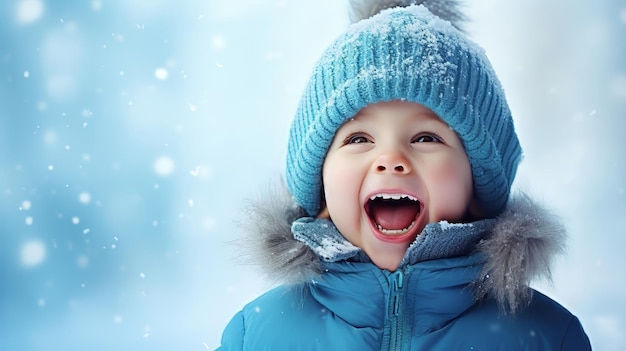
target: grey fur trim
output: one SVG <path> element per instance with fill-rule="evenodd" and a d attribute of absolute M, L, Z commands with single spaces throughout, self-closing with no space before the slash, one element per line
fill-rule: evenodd
<path fill-rule="evenodd" d="M 449 22 L 458 29 L 462 31 L 462 23 L 466 21 L 466 16 L 459 10 L 461 1 L 457 0 L 349 0 L 350 14 L 350 19 L 353 23 L 365 19 L 369 18 L 377 14 L 383 10 L 394 7 L 406 7 L 412 5 L 423 5 L 435 15 Z"/>
<path fill-rule="evenodd" d="M 252 260 L 245 263 L 257 264 L 274 283 L 284 283 L 290 285 L 295 285 L 307 281 L 320 274 L 321 266 L 319 259 L 313 251 L 307 245 L 294 239 L 291 230 L 291 223 L 297 219 L 306 216 L 305 211 L 297 206 L 285 186 L 269 189 L 268 194 L 264 194 L 263 199 L 250 202 L 245 215 L 245 221 L 240 222 L 242 229 L 247 237 L 240 241 L 245 244 L 241 247 L 244 251 L 243 256 Z"/>
<path fill-rule="evenodd" d="M 499 216 L 490 236 L 478 244 L 478 250 L 486 254 L 487 260 L 480 279 L 475 284 L 479 300 L 489 296 L 495 298 L 503 312 L 512 314 L 529 303 L 532 296 L 532 290 L 528 287 L 532 281 L 539 278 L 551 279 L 550 267 L 555 256 L 565 251 L 566 231 L 554 215 L 534 202 L 527 195 L 521 194 L 510 200 L 504 213 Z"/>

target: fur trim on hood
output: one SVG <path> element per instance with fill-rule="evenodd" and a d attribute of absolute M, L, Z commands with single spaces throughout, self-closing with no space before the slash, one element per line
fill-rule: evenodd
<path fill-rule="evenodd" d="M 498 303 L 502 312 L 512 314 L 529 303 L 533 293 L 528 284 L 539 279 L 551 279 L 550 267 L 555 256 L 564 252 L 566 237 L 565 229 L 554 215 L 524 194 L 518 194 L 510 200 L 504 212 L 496 218 L 494 227 L 477 246 L 476 250 L 481 252 L 488 258 L 482 272 L 473 284 L 477 299 L 494 298 Z M 322 261 L 308 245 L 295 239 L 291 230 L 291 224 L 297 219 L 306 216 L 305 212 L 295 204 L 285 187 L 272 191 L 260 201 L 253 202 L 248 209 L 246 219 L 242 224 L 246 239 L 241 241 L 249 245 L 244 246 L 245 256 L 261 267 L 274 283 L 292 285 L 298 285 L 309 281 L 322 273 Z"/>
<path fill-rule="evenodd" d="M 556 216 L 524 194 L 519 194 L 510 200 L 504 212 L 496 218 L 496 223 L 487 237 L 478 244 L 477 250 L 482 252 L 487 256 L 487 261 L 483 269 L 481 281 L 476 281 L 475 286 L 478 298 L 493 297 L 498 301 L 501 310 L 513 313 L 519 308 L 527 305 L 530 301 L 532 291 L 528 287 L 531 282 L 541 279 L 551 280 L 551 265 L 556 256 L 565 252 L 566 240 L 566 230 Z"/>

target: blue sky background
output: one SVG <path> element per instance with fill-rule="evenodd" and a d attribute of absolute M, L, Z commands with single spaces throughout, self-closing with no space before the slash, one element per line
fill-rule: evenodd
<path fill-rule="evenodd" d="M 0 299 L 0 349 L 5 350 L 204 350 L 217 348 L 223 327 L 239 307 L 270 287 L 252 266 L 241 263 L 233 240 L 241 235 L 236 225 L 247 199 L 255 198 L 282 176 L 288 126 L 311 69 L 323 49 L 348 24 L 344 1 L 228 0 L 113 0 L 71 1 L 13 0 L 0 3 Z M 553 283 L 537 282 L 537 286 L 579 316 L 597 350 L 626 350 L 626 258 L 626 163 L 624 159 L 626 122 L 626 2 L 622 0 L 593 1 L 537 0 L 515 1 L 477 0 L 467 2 L 466 11 L 473 21 L 467 25 L 468 34 L 486 50 L 506 90 L 525 153 L 515 185 L 551 207 L 564 220 L 570 232 L 569 254 L 556 262 Z"/>

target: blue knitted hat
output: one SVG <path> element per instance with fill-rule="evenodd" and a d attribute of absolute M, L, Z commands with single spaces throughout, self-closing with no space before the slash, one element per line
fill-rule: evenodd
<path fill-rule="evenodd" d="M 328 47 L 314 68 L 312 76 L 305 90 L 291 126 L 287 154 L 287 168 L 286 179 L 288 188 L 297 203 L 312 217 L 320 212 L 322 189 L 322 164 L 337 129 L 367 105 L 383 101 L 404 100 L 419 103 L 431 109 L 455 131 L 463 142 L 471 166 L 474 185 L 474 194 L 483 213 L 487 216 L 499 215 L 506 204 L 521 155 L 521 150 L 504 92 L 483 50 L 452 25 L 434 15 L 423 5 L 386 9 L 371 17 L 354 23 Z"/>

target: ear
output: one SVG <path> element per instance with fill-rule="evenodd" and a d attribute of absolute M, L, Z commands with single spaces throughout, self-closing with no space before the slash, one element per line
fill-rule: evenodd
<path fill-rule="evenodd" d="M 473 196 L 468 207 L 468 216 L 469 216 L 471 220 L 478 220 L 485 219 L 485 217 L 484 213 L 480 207 L 478 202 L 476 198 L 474 197 Z"/>
<path fill-rule="evenodd" d="M 325 199 L 325 195 L 323 186 L 322 185 L 321 194 L 321 203 L 320 210 L 316 217 L 317 218 L 330 219 L 330 215 L 328 209 L 326 205 Z"/>
<path fill-rule="evenodd" d="M 330 219 L 330 215 L 327 208 L 324 204 L 320 211 L 316 217 L 317 218 Z"/>

